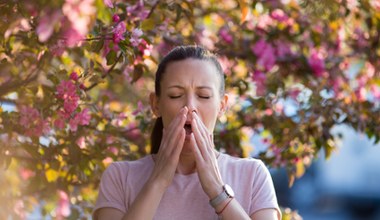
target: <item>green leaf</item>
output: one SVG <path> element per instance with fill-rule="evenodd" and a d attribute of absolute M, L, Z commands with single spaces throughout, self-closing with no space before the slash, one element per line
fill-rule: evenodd
<path fill-rule="evenodd" d="M 175 23 L 178 23 L 181 18 L 182 13 L 182 9 L 180 5 L 178 4 L 174 5 L 176 6 L 176 14 Z"/>
<path fill-rule="evenodd" d="M 143 21 L 141 25 L 141 28 L 144 32 L 150 30 L 154 29 L 157 25 L 157 21 L 156 21 L 153 19 L 147 19 Z"/>
<path fill-rule="evenodd" d="M 116 61 L 117 55 L 115 51 L 111 50 L 107 55 L 106 57 L 107 63 L 107 65 L 113 65 Z"/>
<path fill-rule="evenodd" d="M 91 43 L 91 49 L 92 47 L 91 51 L 97 53 L 99 53 L 102 48 L 103 48 L 104 44 L 104 40 L 102 39 L 103 40 L 99 40 Z"/>

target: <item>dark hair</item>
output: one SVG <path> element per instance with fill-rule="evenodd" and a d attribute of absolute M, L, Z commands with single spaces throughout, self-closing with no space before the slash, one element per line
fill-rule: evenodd
<path fill-rule="evenodd" d="M 220 85 L 219 92 L 221 96 L 224 95 L 225 90 L 224 75 L 222 68 L 218 60 L 217 61 L 217 56 L 206 49 L 200 46 L 177 46 L 166 55 L 162 60 L 158 66 L 155 77 L 155 94 L 159 97 L 161 93 L 161 82 L 167 66 L 169 64 L 172 62 L 184 60 L 188 58 L 192 58 L 196 59 L 209 61 L 214 64 L 217 70 L 220 81 Z M 154 154 L 158 153 L 162 138 L 163 122 L 161 117 L 158 117 L 153 128 L 151 135 L 151 153 Z"/>

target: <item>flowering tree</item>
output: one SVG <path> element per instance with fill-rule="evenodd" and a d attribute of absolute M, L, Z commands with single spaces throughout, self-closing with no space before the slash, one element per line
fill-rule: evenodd
<path fill-rule="evenodd" d="M 5 219 L 9 216 L 23 218 L 27 210 L 40 209 L 43 214 L 62 219 L 66 217 L 72 219 L 87 218 L 93 206 L 100 177 L 108 164 L 117 160 L 136 159 L 149 152 L 149 133 L 153 119 L 147 103 L 148 94 L 153 91 L 153 79 L 158 60 L 174 46 L 184 44 L 200 44 L 217 53 L 224 68 L 230 100 L 230 109 L 217 125 L 216 147 L 233 155 L 247 157 L 252 150 L 271 167 L 287 167 L 290 185 L 323 149 L 327 158 L 335 148 L 335 138 L 329 131 L 334 125 L 344 123 L 373 138 L 378 142 L 380 138 L 380 70 L 380 0 L 346 1 L 260 1 L 238 0 L 206 1 L 155 0 L 147 1 L 90 0 L 28 1 L 13 0 L 0 4 L 0 159 L 0 185 L 3 189 L 0 194 L 0 218 Z M 259 135 L 266 150 L 258 151 L 249 141 L 253 135 Z"/>

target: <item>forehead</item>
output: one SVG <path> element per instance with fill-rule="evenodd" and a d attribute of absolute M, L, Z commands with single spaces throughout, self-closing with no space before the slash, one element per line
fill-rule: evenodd
<path fill-rule="evenodd" d="M 214 87 L 215 89 L 219 88 L 220 80 L 219 74 L 217 69 L 215 65 L 212 61 L 189 58 L 184 60 L 171 62 L 167 66 L 161 82 L 162 83 L 168 86 L 172 84 L 195 84 L 205 86 Z"/>

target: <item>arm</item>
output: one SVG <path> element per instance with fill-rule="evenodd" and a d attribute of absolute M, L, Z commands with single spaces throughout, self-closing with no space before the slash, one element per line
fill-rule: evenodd
<path fill-rule="evenodd" d="M 174 176 L 176 168 L 178 164 L 179 158 L 184 142 L 186 133 L 184 129 L 184 125 L 186 120 L 187 108 L 183 108 L 176 117 L 170 124 L 167 129 L 164 129 L 162 142 L 161 143 L 160 149 L 155 159 L 155 166 L 149 179 L 145 184 L 129 208 L 126 213 L 114 208 L 103 208 L 98 210 L 94 219 L 104 220 L 115 219 L 120 219 L 127 220 L 131 219 L 136 220 L 144 220 L 153 219 L 162 198 L 166 190 L 170 185 Z"/>
<path fill-rule="evenodd" d="M 192 148 L 196 161 L 197 170 L 199 179 L 201 184 L 204 191 L 208 196 L 210 200 L 214 198 L 221 193 L 224 185 L 223 181 L 221 177 L 215 153 L 212 135 L 210 135 L 207 129 L 203 123 L 194 111 L 192 114 L 192 128 L 193 132 L 191 135 L 191 142 Z M 218 215 L 222 216 L 222 219 L 229 219 L 233 220 L 238 219 L 250 219 L 249 215 L 245 211 L 236 199 L 232 199 L 230 198 L 217 205 L 215 208 L 216 213 L 221 213 Z"/>
<path fill-rule="evenodd" d="M 262 220 L 279 220 L 281 219 L 276 209 L 263 209 L 258 211 L 254 213 L 249 217 L 245 211 L 236 199 L 229 199 L 224 202 L 215 209 L 219 212 L 225 207 L 223 211 L 220 216 L 221 216 L 223 220 L 234 219 L 243 219 Z M 231 200 L 230 204 L 228 202 Z"/>
<path fill-rule="evenodd" d="M 262 209 L 252 214 L 251 217 L 252 220 L 281 220 L 281 217 L 279 213 L 278 213 L 276 209 Z"/>
<path fill-rule="evenodd" d="M 221 193 L 224 184 L 221 178 L 216 158 L 212 137 L 196 113 L 192 113 L 193 118 L 192 123 L 192 127 L 193 133 L 191 137 L 192 148 L 195 156 L 198 175 L 200 181 L 203 189 L 211 200 Z M 276 209 L 262 209 L 253 213 L 250 217 L 235 198 L 230 198 L 215 207 L 215 211 L 225 220 L 244 219 L 267 220 L 279 220 L 281 219 Z"/>

